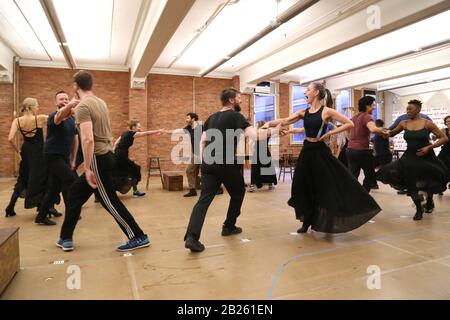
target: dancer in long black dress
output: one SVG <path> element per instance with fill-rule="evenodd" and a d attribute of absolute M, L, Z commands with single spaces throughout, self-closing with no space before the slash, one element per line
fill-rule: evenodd
<path fill-rule="evenodd" d="M 5 211 L 7 217 L 16 216 L 14 208 L 18 198 L 23 194 L 25 198 L 25 208 L 30 208 L 39 207 L 41 201 L 45 191 L 46 173 L 45 164 L 43 156 L 44 133 L 43 130 L 47 122 L 48 115 L 38 115 L 39 106 L 37 100 L 33 98 L 26 98 L 22 104 L 22 108 L 23 116 L 13 120 L 8 139 L 15 150 L 20 156 L 21 160 L 19 168 L 19 176 L 9 203 Z M 14 143 L 14 137 L 19 130 L 23 137 L 23 143 L 20 151 Z"/>
<path fill-rule="evenodd" d="M 297 219 L 303 221 L 303 226 L 296 232 L 305 234 L 310 226 L 315 231 L 331 233 L 338 233 L 347 232 L 357 228 L 364 224 L 382 210 L 375 201 L 352 175 L 348 169 L 333 155 L 331 151 L 323 141 L 330 136 L 347 130 L 354 126 L 352 121 L 332 108 L 332 100 L 331 93 L 320 83 L 311 83 L 304 94 L 310 107 L 296 112 L 289 117 L 272 121 L 264 126 L 269 127 L 281 124 L 286 126 L 303 119 L 306 136 L 296 167 L 291 188 L 291 197 L 288 204 L 294 208 Z M 327 123 L 332 119 L 343 124 L 326 133 Z"/>
<path fill-rule="evenodd" d="M 142 197 L 146 193 L 138 191 L 137 186 L 141 179 L 141 167 L 133 161 L 129 159 L 129 149 L 133 144 L 135 138 L 139 138 L 144 137 L 151 135 L 160 135 L 165 132 L 162 130 L 142 131 L 140 122 L 137 120 L 132 120 L 128 122 L 129 130 L 125 131 L 116 141 L 114 147 L 115 148 L 114 152 L 117 158 L 118 165 L 123 171 L 128 173 L 131 178 L 131 185 L 133 189 L 133 197 Z"/>
<path fill-rule="evenodd" d="M 447 167 L 449 174 L 449 179 L 450 177 L 450 141 L 448 141 L 448 142 L 443 145 L 439 154 L 438 157 Z M 446 127 L 446 128 L 441 129 L 441 130 L 445 135 L 450 140 L 450 116 L 446 116 L 444 119 L 444 123 Z"/>
<path fill-rule="evenodd" d="M 277 180 L 275 168 L 272 163 L 271 154 L 269 148 L 269 142 L 270 138 L 256 141 L 254 143 L 254 150 L 252 158 L 251 173 L 251 184 L 248 190 L 250 192 L 255 192 L 255 186 L 259 189 L 263 187 L 263 184 L 268 184 L 269 190 L 273 190 L 275 185 L 277 185 Z M 264 121 L 257 121 L 257 129 L 260 129 L 265 123 Z"/>
<path fill-rule="evenodd" d="M 411 197 L 416 207 L 416 213 L 413 220 L 422 220 L 424 210 L 419 194 L 419 190 L 427 193 L 427 199 L 425 207 L 425 212 L 430 213 L 434 210 L 433 194 L 437 194 L 444 191 L 448 182 L 447 169 L 443 163 L 436 156 L 433 149 L 442 145 L 449 140 L 442 131 L 431 121 L 421 118 L 420 113 L 422 103 L 418 100 L 412 100 L 408 102 L 407 113 L 409 119 L 401 121 L 397 127 L 389 133 L 392 137 L 405 130 L 403 138 L 407 141 L 407 149 L 399 160 L 388 164 L 379 170 L 377 174 L 377 179 L 385 184 L 389 184 L 394 188 L 398 190 L 407 190 L 407 194 Z M 437 137 L 437 141 L 432 144 L 430 142 L 430 133 L 432 133 Z"/>

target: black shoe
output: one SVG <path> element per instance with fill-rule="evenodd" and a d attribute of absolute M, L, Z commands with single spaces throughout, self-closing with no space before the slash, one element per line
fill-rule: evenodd
<path fill-rule="evenodd" d="M 56 225 L 56 223 L 55 222 L 50 220 L 50 219 L 47 218 L 49 217 L 42 217 L 44 218 L 37 216 L 35 220 L 36 225 L 37 224 L 44 225 Z"/>
<path fill-rule="evenodd" d="M 52 209 L 51 207 L 48 211 L 48 217 L 51 218 L 53 214 L 54 217 L 61 217 L 63 214 L 59 212 L 53 207 Z"/>
<path fill-rule="evenodd" d="M 219 195 L 223 194 L 224 192 L 223 188 L 221 187 L 220 187 L 216 194 Z"/>
<path fill-rule="evenodd" d="M 201 252 L 205 250 L 205 246 L 197 240 L 193 239 L 192 237 L 188 237 L 185 242 L 185 248 L 187 248 L 191 250 L 191 252 Z"/>
<path fill-rule="evenodd" d="M 234 226 L 235 227 L 231 228 L 223 226 L 221 235 L 224 236 L 229 236 L 242 233 L 242 228 Z"/>
<path fill-rule="evenodd" d="M 16 214 L 14 210 L 15 209 L 8 206 L 5 210 L 5 217 L 11 217 L 16 216 Z"/>
<path fill-rule="evenodd" d="M 432 199 L 431 201 L 427 201 L 427 202 L 424 207 L 425 212 L 430 214 L 431 213 L 432 213 L 435 207 L 434 202 Z"/>
<path fill-rule="evenodd" d="M 302 226 L 302 227 L 297 230 L 297 233 L 306 233 L 308 230 L 310 226 L 305 224 L 304 222 Z"/>
<path fill-rule="evenodd" d="M 186 195 L 185 193 L 184 197 L 190 197 L 197 196 L 197 193 L 195 189 L 190 189 L 190 190 Z"/>

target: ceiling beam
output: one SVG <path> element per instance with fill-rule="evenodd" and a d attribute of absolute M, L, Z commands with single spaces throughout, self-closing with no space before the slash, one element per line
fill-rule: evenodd
<path fill-rule="evenodd" d="M 48 21 L 58 42 L 60 48 L 62 52 L 66 62 L 69 68 L 74 69 L 76 68 L 76 65 L 67 43 L 66 39 L 55 9 L 52 0 L 40 0 L 40 3 L 44 11 Z"/>
<path fill-rule="evenodd" d="M 422 51 L 400 59 L 393 60 L 367 68 L 331 78 L 326 80 L 327 87 L 331 90 L 336 90 L 355 87 L 389 80 L 434 70 L 450 66 L 450 44 L 446 44 L 432 49 Z"/>
<path fill-rule="evenodd" d="M 131 72 L 132 78 L 141 79 L 145 79 L 162 52 L 193 5 L 195 0 L 166 0 L 162 1 L 152 1 L 141 33 L 133 52 L 131 62 Z"/>
<path fill-rule="evenodd" d="M 282 74 L 312 62 L 383 35 L 416 22 L 430 17 L 450 9 L 450 0 L 383 0 L 375 3 L 375 8 L 379 9 L 379 28 L 369 28 L 368 23 L 373 17 L 373 13 L 368 13 L 367 8 L 356 13 L 347 18 L 340 21 L 309 36 L 290 46 L 245 68 L 240 70 L 241 90 L 258 82 L 276 77 Z"/>
<path fill-rule="evenodd" d="M 450 89 L 450 79 L 445 79 L 445 80 L 429 82 L 430 83 L 420 84 L 416 85 L 397 89 L 393 90 L 388 90 L 395 94 L 399 96 L 406 96 L 425 93 L 445 90 Z"/>

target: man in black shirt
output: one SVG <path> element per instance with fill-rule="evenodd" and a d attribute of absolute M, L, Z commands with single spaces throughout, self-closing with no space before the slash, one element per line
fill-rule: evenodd
<path fill-rule="evenodd" d="M 78 134 L 76 128 L 74 119 L 70 112 L 64 112 L 70 109 L 79 102 L 73 99 L 70 103 L 67 93 L 63 91 L 58 91 L 55 96 L 55 101 L 58 111 L 50 114 L 47 123 L 47 136 L 44 147 L 44 154 L 48 169 L 48 179 L 46 192 L 39 209 L 35 222 L 39 224 L 50 225 L 55 225 L 56 223 L 48 219 L 47 215 L 61 191 L 62 191 L 66 209 L 68 206 L 67 201 L 68 189 L 75 179 L 72 171 L 75 167 L 75 163 L 78 146 Z"/>
<path fill-rule="evenodd" d="M 375 167 L 381 166 L 379 167 L 381 167 L 391 162 L 392 162 L 392 154 L 390 149 L 390 145 L 389 138 L 381 136 L 375 135 L 372 139 L 373 145 L 374 143 L 375 155 Z M 384 127 L 384 121 L 378 118 L 375 122 L 376 126 L 382 128 Z"/>
<path fill-rule="evenodd" d="M 120 169 L 128 174 L 132 179 L 133 197 L 143 197 L 146 193 L 141 192 L 137 189 L 137 185 L 141 179 L 141 167 L 129 158 L 129 149 L 133 144 L 135 138 L 139 138 L 144 137 L 151 135 L 161 135 L 164 131 L 163 129 L 157 130 L 146 131 L 142 131 L 141 126 L 139 120 L 130 120 L 128 124 L 129 130 L 125 131 L 116 141 L 114 147 L 114 152 L 117 158 L 118 164 Z"/>
<path fill-rule="evenodd" d="M 200 198 L 193 209 L 185 236 L 185 247 L 194 252 L 201 252 L 206 248 L 199 242 L 200 234 L 208 208 L 213 200 L 222 182 L 231 197 L 226 219 L 222 229 L 222 236 L 228 236 L 241 233 L 242 229 L 235 225 L 240 212 L 245 193 L 244 179 L 236 155 L 237 146 L 240 136 L 244 134 L 254 139 L 265 139 L 272 134 L 272 130 L 264 130 L 266 134 L 262 134 L 249 124 L 242 114 L 234 110 L 240 105 L 241 99 L 239 91 L 233 88 L 228 88 L 221 92 L 222 109 L 210 116 L 204 125 L 204 130 L 200 142 L 200 151 L 202 178 L 202 186 Z"/>
<path fill-rule="evenodd" d="M 185 197 L 190 197 L 197 196 L 196 188 L 196 184 L 199 173 L 200 168 L 199 151 L 200 147 L 199 144 L 200 140 L 203 130 L 203 126 L 199 122 L 199 118 L 197 114 L 192 112 L 186 114 L 186 126 L 182 129 L 168 130 L 164 131 L 168 134 L 178 133 L 182 133 L 189 134 L 190 139 L 191 147 L 190 163 L 186 169 L 186 175 L 188 180 L 189 192 L 183 196 Z M 220 187 L 217 194 L 223 194 L 223 189 Z"/>

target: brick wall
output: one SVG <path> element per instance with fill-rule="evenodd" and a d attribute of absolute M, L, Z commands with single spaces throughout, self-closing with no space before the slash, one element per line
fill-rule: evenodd
<path fill-rule="evenodd" d="M 19 76 L 19 101 L 23 101 L 25 97 L 33 97 L 37 99 L 40 105 L 40 112 L 48 114 L 56 110 L 54 103 L 54 94 L 60 90 L 66 90 L 71 98 L 73 94 L 72 85 L 72 77 L 76 70 L 47 68 L 20 67 Z M 126 129 L 126 124 L 129 118 L 128 114 L 129 106 L 129 84 L 130 74 L 126 72 L 90 71 L 94 78 L 94 85 L 93 90 L 95 94 L 106 102 L 110 111 L 111 122 L 114 138 L 117 138 L 120 133 Z"/>
<path fill-rule="evenodd" d="M 209 115 L 220 108 L 220 92 L 226 87 L 234 86 L 239 89 L 239 78 L 228 79 L 198 78 L 182 76 L 150 74 L 147 79 L 147 86 L 146 90 L 129 89 L 130 72 L 89 71 L 94 75 L 94 92 L 107 103 L 110 110 L 111 123 L 115 140 L 125 130 L 128 119 L 139 119 L 144 130 L 167 129 L 181 128 L 185 126 L 185 114 L 194 111 L 198 113 L 201 121 L 205 121 Z M 19 73 L 19 102 L 26 97 L 34 97 L 38 99 L 41 108 L 40 113 L 49 113 L 55 111 L 54 100 L 54 93 L 60 90 L 65 90 L 72 96 L 71 79 L 75 71 L 66 69 L 21 67 Z M 130 155 L 141 165 L 144 172 L 146 167 L 145 161 L 148 155 L 159 156 L 165 159 L 170 159 L 170 152 L 177 142 L 171 142 L 169 135 L 159 137 L 151 136 L 137 141 L 130 151 Z M 4 145 L 8 145 L 7 138 L 11 122 L 13 105 L 12 100 L 12 85 L 0 85 L 0 111 L 7 117 L 2 116 L 0 120 L 0 138 Z M 2 158 L 9 159 L 0 163 L 0 176 L 11 176 L 14 171 L 14 157 L 12 148 L 7 147 Z M 280 84 L 279 109 L 279 116 L 286 117 L 289 113 L 289 84 Z M 242 94 L 242 114 L 253 121 L 253 99 L 251 94 Z M 289 137 L 281 138 L 281 150 L 298 154 L 300 147 L 289 145 Z M 162 165 L 164 170 L 184 170 L 185 165 L 177 166 L 166 160 Z"/>
<path fill-rule="evenodd" d="M 11 125 L 13 117 L 13 84 L 0 84 L 0 145 L 4 147 L 1 153 L 0 170 L 0 177 L 9 176 L 14 176 L 14 161 L 15 161 L 13 148 L 9 146 L 8 137 L 9 132 Z"/>
<path fill-rule="evenodd" d="M 231 79 L 197 78 L 186 76 L 179 76 L 150 74 L 147 79 L 148 107 L 148 125 L 150 129 L 156 129 L 163 128 L 169 130 L 186 127 L 185 119 L 188 112 L 195 112 L 199 115 L 199 119 L 204 122 L 210 114 L 220 109 L 220 94 L 223 89 L 232 85 Z M 150 136 L 149 141 L 148 154 L 154 156 L 160 156 L 164 161 L 162 165 L 163 170 L 184 170 L 184 166 L 178 166 L 174 165 L 169 161 L 172 149 L 178 142 L 172 141 L 170 135 L 156 137 Z"/>

